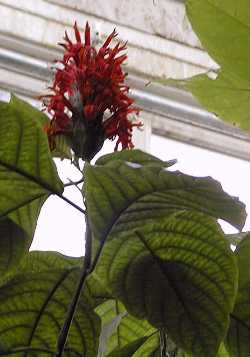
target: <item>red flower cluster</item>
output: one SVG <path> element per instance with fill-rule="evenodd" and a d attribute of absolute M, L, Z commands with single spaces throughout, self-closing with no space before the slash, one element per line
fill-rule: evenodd
<path fill-rule="evenodd" d="M 65 43 L 60 44 L 65 50 L 63 60 L 59 62 L 61 67 L 57 68 L 53 84 L 51 88 L 52 94 L 43 97 L 45 106 L 48 112 L 52 114 L 52 119 L 49 125 L 45 129 L 48 135 L 51 150 L 55 149 L 55 137 L 60 134 L 69 136 L 72 140 L 72 147 L 76 155 L 85 159 L 91 159 L 102 146 L 105 139 L 117 139 L 115 151 L 121 143 L 122 149 L 133 148 L 132 140 L 132 133 L 133 127 L 141 127 L 141 123 L 137 121 L 133 122 L 127 118 L 130 113 L 138 114 L 138 109 L 132 107 L 133 101 L 128 95 L 129 87 L 124 83 L 126 75 L 120 66 L 128 57 L 124 54 L 118 55 L 125 50 L 125 45 L 118 44 L 113 48 L 108 47 L 117 34 L 114 30 L 98 51 L 91 45 L 90 36 L 90 28 L 87 22 L 85 29 L 85 40 L 83 44 L 76 22 L 74 28 L 76 41 L 74 44 L 65 32 Z"/>

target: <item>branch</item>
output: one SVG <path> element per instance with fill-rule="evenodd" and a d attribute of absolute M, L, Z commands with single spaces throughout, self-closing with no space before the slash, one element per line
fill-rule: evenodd
<path fill-rule="evenodd" d="M 85 216 L 86 223 L 85 244 L 85 257 L 82 270 L 78 284 L 75 292 L 70 304 L 66 317 L 58 338 L 57 343 L 57 351 L 54 356 L 57 357 L 61 357 L 63 354 L 67 340 L 68 335 L 70 327 L 72 323 L 77 307 L 80 297 L 82 291 L 84 287 L 86 279 L 89 274 L 89 271 L 91 263 L 91 249 L 92 251 L 91 242 L 91 233 L 87 216 Z"/>
<path fill-rule="evenodd" d="M 86 211 L 82 208 L 76 204 L 72 201 L 70 200 L 66 197 L 61 194 L 56 194 L 57 196 L 72 206 L 79 211 L 85 215 L 86 215 Z"/>

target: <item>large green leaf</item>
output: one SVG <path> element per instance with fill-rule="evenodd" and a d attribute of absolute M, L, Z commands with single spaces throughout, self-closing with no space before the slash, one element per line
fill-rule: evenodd
<path fill-rule="evenodd" d="M 96 272 L 92 272 L 92 274 L 87 277 L 85 286 L 87 286 L 92 297 L 95 302 L 95 306 L 96 306 L 103 303 L 107 300 L 111 299 L 113 297 L 110 291 L 107 286 L 106 287 L 103 283 L 95 273 Z"/>
<path fill-rule="evenodd" d="M 47 138 L 42 129 L 42 124 L 33 116 L 38 114 L 34 108 L 35 113 L 31 110 L 31 106 L 13 96 L 9 104 L 3 103 L 0 104 L 0 175 L 1 182 L 0 189 L 1 198 L 0 205 L 0 215 L 3 216 L 12 212 L 19 208 L 24 206 L 45 195 L 52 193 L 61 193 L 63 189 L 62 183 L 59 179 L 57 172 L 49 151 Z"/>
<path fill-rule="evenodd" d="M 214 80 L 209 78 L 205 75 L 198 76 L 186 81 L 175 82 L 176 86 L 181 86 L 191 91 L 208 110 L 217 114 L 223 119 L 232 123 L 236 123 L 242 129 L 250 130 L 249 110 L 250 88 L 250 69 L 249 65 L 250 51 L 250 28 L 249 24 L 250 18 L 250 1 L 242 0 L 237 1 L 233 0 L 222 1 L 218 0 L 186 0 L 187 13 L 193 28 L 200 40 L 203 46 L 221 67 L 218 77 Z M 166 83 L 171 84 L 167 80 Z"/>
<path fill-rule="evenodd" d="M 139 318 L 147 318 L 149 322 L 157 328 L 166 328 L 167 332 L 177 345 L 198 357 L 214 357 L 228 328 L 229 314 L 232 310 L 237 287 L 237 270 L 233 254 L 230 249 L 222 231 L 213 219 L 200 213 L 189 211 L 181 211 L 134 230 L 121 230 L 117 224 L 109 234 L 97 267 L 97 273 L 100 277 L 112 290 L 117 298 L 123 302 L 129 313 L 133 314 Z"/>
<path fill-rule="evenodd" d="M 124 150 L 119 152 L 117 151 L 113 153 L 109 154 L 107 154 L 101 157 L 96 161 L 96 165 L 107 165 L 111 163 L 112 164 L 114 160 L 115 161 L 120 160 L 128 162 L 132 164 L 145 165 L 158 166 L 165 167 L 169 167 L 175 164 L 176 160 L 163 161 L 156 157 L 140 150 L 135 149 L 133 150 Z"/>
<path fill-rule="evenodd" d="M 227 345 L 229 349 L 230 353 L 230 357 L 250 357 L 250 233 L 238 244 L 236 251 L 236 255 L 238 259 L 239 273 L 239 286 L 238 293 L 235 306 L 231 318 L 231 323 L 227 338 Z"/>
<path fill-rule="evenodd" d="M 36 225 L 37 219 L 42 205 L 49 194 L 54 193 L 59 194 L 63 191 L 63 186 L 59 178 L 49 150 L 47 138 L 43 130 L 43 124 L 45 121 L 44 115 L 32 107 L 28 104 L 13 96 L 8 104 L 4 103 L 0 103 L 0 194 L 1 198 L 0 203 L 0 219 L 8 216 L 13 222 L 17 224 L 26 232 L 15 239 L 5 231 L 4 241 L 10 240 L 10 244 L 6 244 L 6 248 L 1 249 L 0 254 L 5 260 L 9 254 L 10 259 L 15 256 L 17 262 L 25 251 L 29 248 Z M 0 266 L 0 271 L 5 268 Z"/>
<path fill-rule="evenodd" d="M 222 66 L 223 70 L 232 74 L 238 79 L 250 78 L 250 69 L 248 64 L 250 55 L 250 29 L 249 25 L 250 21 L 250 3 L 245 0 L 236 1 L 232 0 L 223 1 L 217 0 L 187 0 L 186 4 L 188 17 L 194 30 L 205 48 L 214 59 Z"/>
<path fill-rule="evenodd" d="M 107 235 L 114 225 L 121 230 L 133 229 L 144 224 L 150 220 L 164 216 L 174 211 L 182 209 L 187 209 L 196 210 L 225 220 L 239 228 L 243 227 L 246 217 L 245 206 L 237 199 L 230 196 L 223 191 L 220 184 L 216 181 L 209 177 L 203 178 L 198 178 L 186 175 L 179 172 L 170 172 L 159 167 L 148 166 L 138 167 L 134 167 L 121 161 L 115 161 L 106 166 L 86 166 L 85 171 L 85 194 L 88 206 L 88 212 L 90 216 L 90 221 L 95 238 L 100 241 L 104 240 Z"/>
<path fill-rule="evenodd" d="M 29 352 L 16 353 L 14 356 L 41 356 L 54 355 L 57 338 L 79 277 L 81 263 L 79 259 L 73 258 L 65 257 L 57 253 L 39 252 L 32 252 L 23 259 L 17 273 L 10 279 L 0 286 L 0 354 L 18 350 L 23 351 L 28 348 Z M 74 356 L 97 357 L 100 328 L 100 320 L 94 311 L 95 302 L 90 293 L 91 289 L 87 286 L 83 293 L 71 328 L 64 355 L 70 357 Z"/>
<path fill-rule="evenodd" d="M 117 353 L 114 351 L 120 350 L 124 348 L 124 351 L 129 351 L 133 350 L 136 351 L 136 348 L 144 342 L 144 338 L 150 335 L 157 330 L 149 324 L 146 320 L 140 320 L 128 313 L 120 302 L 113 299 L 114 300 L 109 300 L 98 306 L 95 310 L 101 318 L 102 322 L 102 332 L 100 341 L 100 345 L 98 357 L 105 356 L 112 352 L 111 355 Z"/>
<path fill-rule="evenodd" d="M 190 91 L 200 102 L 207 110 L 214 113 L 226 121 L 242 129 L 250 130 L 250 122 L 248 112 L 249 112 L 250 90 L 250 80 L 247 84 L 245 80 L 246 79 L 238 80 L 233 79 L 229 73 L 221 72 L 216 79 L 209 78 L 206 74 L 195 76 L 186 80 L 170 80 L 162 81 L 162 83 Z"/>
<path fill-rule="evenodd" d="M 177 172 L 169 172 L 158 166 L 147 166 L 137 167 L 118 160 L 103 166 L 87 166 L 85 172 L 85 188 L 89 217 L 95 239 L 104 247 L 101 252 L 99 264 L 95 273 L 117 298 L 121 299 L 129 312 L 140 318 L 146 318 L 158 328 L 166 325 L 173 340 L 188 351 L 195 352 L 195 356 L 214 356 L 225 334 L 228 324 L 228 316 L 234 301 L 237 277 L 235 263 L 227 242 L 223 234 L 213 219 L 197 212 L 201 212 L 223 218 L 240 227 L 245 219 L 244 207 L 239 201 L 228 196 L 217 182 L 209 178 L 196 178 Z M 178 295 L 165 278 L 164 271 L 178 286 Z M 153 254 L 162 262 L 159 267 L 154 261 Z M 146 283 L 148 295 L 144 292 Z M 146 247 L 150 240 L 150 248 Z M 146 246 L 142 243 L 146 239 Z M 161 269 L 163 265 L 164 275 Z"/>

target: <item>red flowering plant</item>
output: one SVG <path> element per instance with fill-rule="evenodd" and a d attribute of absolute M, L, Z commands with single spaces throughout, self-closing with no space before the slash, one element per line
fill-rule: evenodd
<path fill-rule="evenodd" d="M 125 46 L 118 42 L 112 49 L 111 42 L 116 36 L 115 30 L 98 50 L 91 45 L 89 24 L 86 23 L 84 44 L 76 24 L 74 42 L 65 34 L 63 59 L 58 61 L 51 93 L 43 98 L 45 107 L 52 117 L 44 132 L 44 122 L 48 123 L 48 116 L 12 95 L 10 103 L 0 103 L 0 341 L 0 356 L 32 356 L 130 357 L 165 356 L 221 357 L 250 356 L 250 288 L 249 258 L 250 254 L 250 233 L 226 235 L 218 223 L 218 218 L 226 221 L 241 230 L 246 218 L 245 206 L 238 199 L 227 194 L 218 182 L 209 177 L 195 177 L 167 169 L 173 161 L 163 161 L 149 154 L 132 148 L 132 128 L 142 126 L 138 120 L 131 121 L 130 115 L 138 116 L 138 109 L 133 106 L 122 65 L 126 59 Z M 28 252 L 41 208 L 49 195 L 55 195 L 85 216 L 85 257 L 77 259 L 52 252 Z M 58 175 L 52 153 L 59 145 L 57 137 L 67 136 L 76 158 L 86 160 L 78 182 L 63 183 Z M 123 149 L 101 157 L 93 164 L 89 162 L 101 148 L 106 139 L 116 140 L 115 149 Z M 64 195 L 64 189 L 69 185 L 80 190 L 83 199 L 81 206 Z M 53 218 L 56 230 L 64 218 L 59 206 Z M 231 243 L 238 244 L 235 253 L 229 248 Z M 68 239 L 70 243 L 75 229 L 71 229 Z M 73 223 L 65 216 L 70 228 Z"/>
<path fill-rule="evenodd" d="M 76 156 L 85 160 L 91 160 L 102 147 L 105 139 L 116 140 L 115 151 L 121 145 L 122 149 L 133 149 L 132 136 L 133 127 L 141 127 L 141 122 L 133 121 L 129 118 L 130 114 L 138 115 L 139 109 L 132 107 L 133 99 L 128 96 L 129 88 L 125 83 L 126 73 L 122 70 L 122 65 L 128 56 L 122 52 L 127 48 L 118 42 L 114 48 L 110 47 L 111 42 L 117 35 L 115 30 L 110 34 L 102 46 L 98 50 L 91 45 L 90 27 L 87 22 L 85 29 L 85 39 L 83 43 L 76 22 L 74 28 L 76 42 L 72 42 L 65 31 L 64 43 L 59 44 L 66 50 L 62 60 L 58 62 L 60 66 L 56 70 L 53 84 L 50 88 L 53 93 L 44 97 L 44 103 L 48 112 L 52 114 L 52 120 L 46 128 L 51 150 L 56 149 L 55 136 L 64 135 L 70 137 L 72 148 Z"/>

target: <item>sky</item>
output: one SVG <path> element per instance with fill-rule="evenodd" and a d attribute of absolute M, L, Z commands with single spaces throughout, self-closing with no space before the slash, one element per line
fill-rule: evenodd
<path fill-rule="evenodd" d="M 204 176 L 211 176 L 221 182 L 223 189 L 231 195 L 239 197 L 240 200 L 246 204 L 247 211 L 250 211 L 250 194 L 249 190 L 250 176 L 250 163 L 245 161 L 189 145 L 154 135 L 151 135 L 151 153 L 156 156 L 164 160 L 177 159 L 177 164 L 173 166 L 172 170 L 178 170 L 191 175 L 203 177 Z M 84 215 L 58 197 L 50 196 L 43 206 L 38 222 L 33 243 L 30 250 L 54 250 L 70 256 L 82 256 L 84 253 L 84 240 L 85 226 Z M 76 182 L 80 177 L 80 174 L 68 160 L 62 160 L 56 159 L 57 166 L 59 175 L 64 182 L 68 182 L 68 178 Z M 74 187 L 70 187 L 65 190 L 64 195 L 77 204 L 83 207 L 81 193 Z M 113 151 L 114 144 L 107 141 L 99 155 L 100 156 Z M 222 226 L 226 233 L 233 233 L 237 231 L 234 228 L 223 221 Z M 245 225 L 244 230 L 250 230 L 250 217 L 248 217 Z"/>

